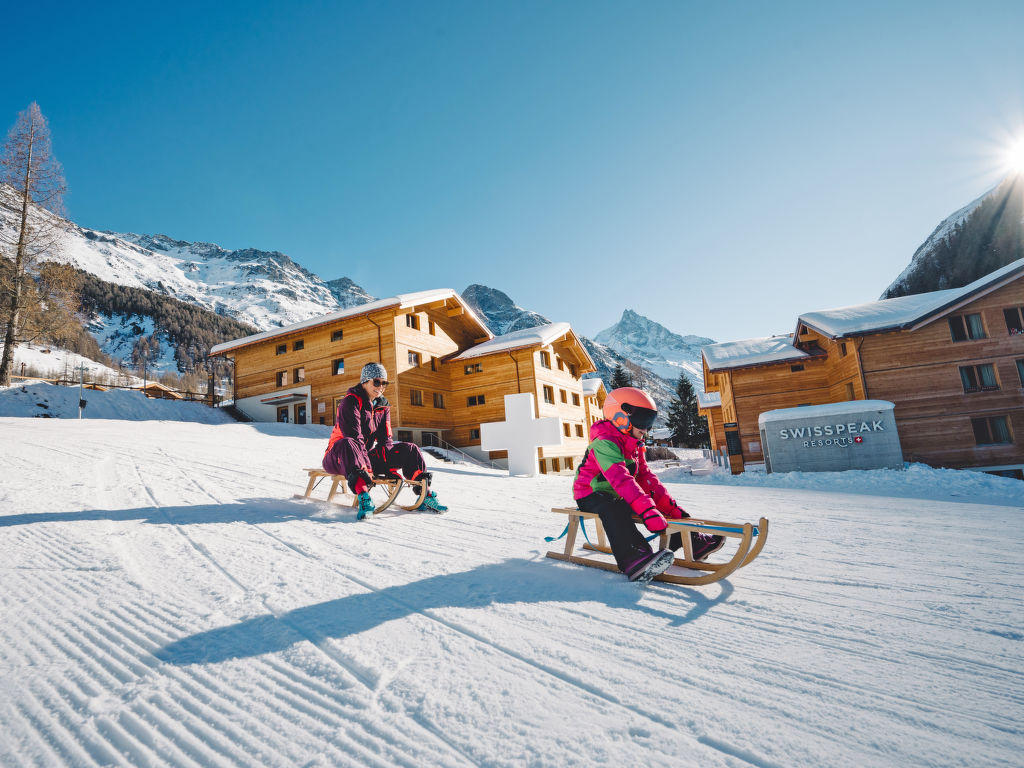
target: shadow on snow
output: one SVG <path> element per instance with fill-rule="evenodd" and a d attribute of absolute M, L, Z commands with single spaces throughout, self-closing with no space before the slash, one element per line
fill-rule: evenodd
<path fill-rule="evenodd" d="M 291 610 L 278 616 L 264 615 L 179 639 L 156 651 L 157 658 L 172 664 L 213 663 L 278 652 L 304 640 L 317 643 L 356 635 L 421 612 L 458 629 L 458 619 L 449 619 L 443 609 L 471 609 L 503 604 L 530 603 L 601 603 L 610 607 L 639 611 L 626 620 L 642 623 L 652 618 L 677 626 L 694 620 L 729 598 L 734 588 L 722 581 L 718 597 L 710 598 L 696 590 L 670 587 L 687 611 L 683 614 L 666 612 L 641 601 L 645 590 L 625 581 L 622 576 L 554 563 L 549 560 L 511 559 L 456 573 L 439 575 L 406 584 L 391 586 Z"/>

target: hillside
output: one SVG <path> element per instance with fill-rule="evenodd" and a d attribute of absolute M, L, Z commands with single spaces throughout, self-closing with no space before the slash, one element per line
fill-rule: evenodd
<path fill-rule="evenodd" d="M 882 299 L 946 289 L 961 287 L 1012 262 L 1024 257 L 1024 175 L 1009 176 L 993 189 L 942 221 L 915 252 L 910 264 L 881 295 Z"/>

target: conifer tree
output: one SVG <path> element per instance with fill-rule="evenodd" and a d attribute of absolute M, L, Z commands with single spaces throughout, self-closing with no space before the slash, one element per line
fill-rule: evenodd
<path fill-rule="evenodd" d="M 676 395 L 669 408 L 667 423 L 672 432 L 672 440 L 675 445 L 690 448 L 710 447 L 710 443 L 707 422 L 706 418 L 699 415 L 696 394 L 692 385 L 687 376 L 681 375 L 677 384 Z"/>
<path fill-rule="evenodd" d="M 0 151 L 0 206 L 14 216 L 14 226 L 0 230 L 0 258 L 5 262 L 0 273 L 0 327 L 3 331 L 3 351 L 0 357 L 0 386 L 9 385 L 15 345 L 28 340 L 22 331 L 31 326 L 32 339 L 44 333 L 51 318 L 65 324 L 68 313 L 76 309 L 75 286 L 67 284 L 68 270 L 49 270 L 49 274 L 41 274 L 40 261 L 53 256 L 65 227 L 62 200 L 66 188 L 62 167 L 52 153 L 48 124 L 35 101 L 20 113 Z"/>
<path fill-rule="evenodd" d="M 612 374 L 610 390 L 613 390 L 622 387 L 628 387 L 633 385 L 631 377 L 629 375 L 624 369 L 621 364 L 616 364 Z"/>

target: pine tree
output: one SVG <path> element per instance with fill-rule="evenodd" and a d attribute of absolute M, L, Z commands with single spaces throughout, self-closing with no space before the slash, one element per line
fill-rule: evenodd
<path fill-rule="evenodd" d="M 629 375 L 624 369 L 621 364 L 616 364 L 612 374 L 610 390 L 613 390 L 622 387 L 628 387 L 633 385 L 631 377 Z"/>
<path fill-rule="evenodd" d="M 676 395 L 669 408 L 667 424 L 672 431 L 672 440 L 675 445 L 690 448 L 710 447 L 707 419 L 699 415 L 696 394 L 692 384 L 685 375 L 681 375 L 677 384 Z"/>

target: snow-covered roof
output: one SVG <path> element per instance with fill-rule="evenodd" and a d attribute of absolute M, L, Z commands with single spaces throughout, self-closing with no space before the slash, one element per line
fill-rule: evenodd
<path fill-rule="evenodd" d="M 721 396 L 720 392 L 705 392 L 697 390 L 696 395 L 699 409 L 707 409 L 721 406 Z"/>
<path fill-rule="evenodd" d="M 761 413 L 758 420 L 759 426 L 778 421 L 787 421 L 797 418 L 824 418 L 868 411 L 894 410 L 894 405 L 891 401 L 877 400 L 857 400 L 812 406 L 801 406 L 768 411 Z"/>
<path fill-rule="evenodd" d="M 791 334 L 764 338 L 759 338 L 714 344 L 703 347 L 702 352 L 709 371 L 715 371 L 810 358 L 810 354 L 793 346 Z"/>
<path fill-rule="evenodd" d="M 548 324 L 524 329 L 499 336 L 470 348 L 464 351 L 453 359 L 462 360 L 494 354 L 525 347 L 538 346 L 544 346 L 553 343 L 571 331 L 571 325 L 566 322 L 556 322 Z"/>
<path fill-rule="evenodd" d="M 802 324 L 833 338 L 909 328 L 930 320 L 936 319 L 959 305 L 1024 274 L 1024 259 L 1019 259 L 963 287 L 876 301 L 863 304 L 828 310 L 810 312 L 800 315 L 797 322 L 797 329 Z"/>
<path fill-rule="evenodd" d="M 348 308 L 324 315 L 317 316 L 304 321 L 216 345 L 209 350 L 211 356 L 254 343 L 313 327 L 389 308 L 405 309 L 442 300 L 455 299 L 461 304 L 465 311 L 486 333 L 488 337 L 493 338 L 493 334 L 467 303 L 452 289 L 438 289 L 399 295 L 394 297 L 382 299 Z"/>
<path fill-rule="evenodd" d="M 665 427 L 657 428 L 651 430 L 649 434 L 652 439 L 669 439 L 672 434 L 671 428 Z"/>
<path fill-rule="evenodd" d="M 604 386 L 602 378 L 597 377 L 583 378 L 581 381 L 583 391 L 586 396 L 596 396 L 598 393 L 600 388 Z"/>

